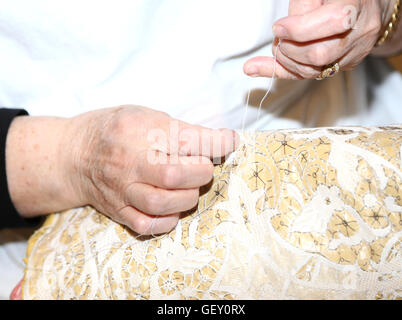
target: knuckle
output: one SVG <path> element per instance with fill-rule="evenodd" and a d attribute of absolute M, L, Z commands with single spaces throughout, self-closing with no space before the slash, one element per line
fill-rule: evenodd
<path fill-rule="evenodd" d="M 127 169 L 127 163 L 129 163 L 128 157 L 125 149 L 121 147 L 108 144 L 103 147 L 98 157 L 92 167 L 93 176 L 96 181 L 104 181 L 117 182 L 121 181 L 121 173 Z"/>
<path fill-rule="evenodd" d="M 379 19 L 372 19 L 369 24 L 368 27 L 368 31 L 369 33 L 377 36 L 378 35 L 379 35 L 382 29 L 382 25 Z"/>
<path fill-rule="evenodd" d="M 309 50 L 307 54 L 309 60 L 312 65 L 321 66 L 327 65 L 329 63 L 330 57 L 329 50 L 323 46 L 317 45 Z"/>
<path fill-rule="evenodd" d="M 332 9 L 333 14 L 330 16 L 329 23 L 332 25 L 337 27 L 336 29 L 342 31 L 345 27 L 345 23 L 348 19 L 350 16 L 350 11 L 345 9 L 347 8 L 342 4 L 332 4 L 333 8 Z"/>
<path fill-rule="evenodd" d="M 180 184 L 180 179 L 181 181 L 180 174 L 181 176 L 180 170 L 177 166 L 171 165 L 166 165 L 161 171 L 161 177 L 163 186 L 167 188 L 174 188 L 179 186 Z"/>
<path fill-rule="evenodd" d="M 149 193 L 145 198 L 144 208 L 146 212 L 146 213 L 159 214 L 163 212 L 164 204 L 163 198 L 160 194 L 156 193 Z"/>

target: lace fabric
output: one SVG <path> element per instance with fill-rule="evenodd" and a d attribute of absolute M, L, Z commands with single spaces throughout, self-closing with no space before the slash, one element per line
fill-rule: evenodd
<path fill-rule="evenodd" d="M 401 168 L 402 126 L 377 128 L 330 128 L 243 133 L 241 146 L 225 163 L 215 168 L 214 179 L 207 192 L 201 196 L 197 210 L 188 213 L 171 233 L 159 237 L 139 238 L 130 231 L 89 207 L 75 209 L 50 215 L 45 223 L 31 238 L 28 245 L 25 274 L 22 290 L 22 299 L 402 299 L 402 173 Z"/>

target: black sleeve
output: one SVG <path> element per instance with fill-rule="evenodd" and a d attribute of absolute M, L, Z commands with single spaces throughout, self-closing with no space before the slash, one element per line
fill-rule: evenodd
<path fill-rule="evenodd" d="M 5 154 L 7 134 L 12 120 L 17 116 L 29 114 L 23 109 L 8 109 L 0 108 L 0 205 L 1 209 L 0 214 L 0 229 L 6 228 L 29 227 L 33 227 L 38 226 L 41 221 L 41 218 L 25 219 L 21 217 L 15 208 L 11 200 L 7 183 Z"/>

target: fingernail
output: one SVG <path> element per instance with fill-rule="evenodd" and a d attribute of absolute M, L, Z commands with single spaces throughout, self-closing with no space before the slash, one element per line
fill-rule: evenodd
<path fill-rule="evenodd" d="M 288 37 L 287 29 L 280 25 L 274 25 L 273 28 L 273 33 L 275 37 L 280 38 L 284 38 Z"/>
<path fill-rule="evenodd" d="M 248 75 L 252 77 L 258 77 L 259 75 L 259 71 L 257 67 L 255 66 L 251 66 L 246 69 L 247 76 Z"/>

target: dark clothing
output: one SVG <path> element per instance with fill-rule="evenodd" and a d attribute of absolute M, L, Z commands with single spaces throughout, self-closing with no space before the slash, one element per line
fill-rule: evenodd
<path fill-rule="evenodd" d="M 16 116 L 27 115 L 29 114 L 23 109 L 8 109 L 0 108 L 0 208 L 0 229 L 6 228 L 27 227 L 32 227 L 38 225 L 41 219 L 39 218 L 29 219 L 25 219 L 21 217 L 15 208 L 11 200 L 8 188 L 6 172 L 6 159 L 5 155 L 7 134 L 11 123 Z"/>

